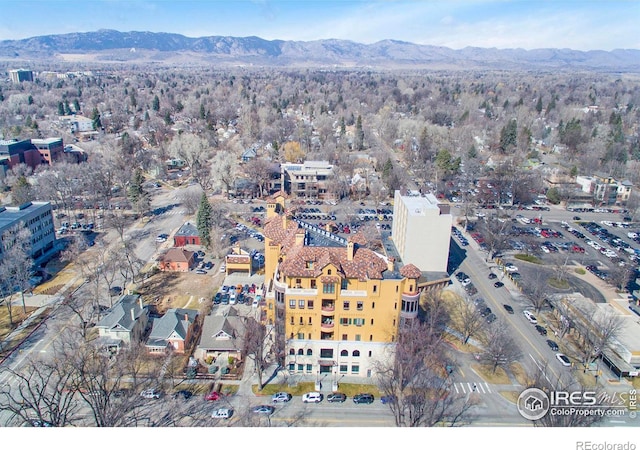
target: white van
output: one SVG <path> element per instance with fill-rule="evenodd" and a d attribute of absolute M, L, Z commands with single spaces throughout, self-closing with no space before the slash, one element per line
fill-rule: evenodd
<path fill-rule="evenodd" d="M 214 410 L 212 414 L 212 418 L 225 419 L 227 419 L 231 417 L 233 413 L 233 409 L 227 408 L 219 408 L 215 410 Z"/>
<path fill-rule="evenodd" d="M 233 305 L 236 304 L 237 295 L 236 294 L 235 290 L 231 290 L 229 297 L 229 304 Z"/>

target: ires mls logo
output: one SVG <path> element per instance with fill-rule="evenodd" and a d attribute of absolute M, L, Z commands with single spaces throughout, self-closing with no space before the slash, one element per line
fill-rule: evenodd
<path fill-rule="evenodd" d="M 551 404 L 548 395 L 540 389 L 536 388 L 528 388 L 519 395 L 517 402 L 517 408 L 520 414 L 525 418 L 531 420 L 537 420 L 542 418 L 548 413 Z"/>

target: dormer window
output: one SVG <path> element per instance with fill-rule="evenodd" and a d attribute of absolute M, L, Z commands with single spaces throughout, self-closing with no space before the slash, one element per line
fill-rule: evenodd
<path fill-rule="evenodd" d="M 306 269 L 313 269 L 313 261 L 306 261 Z"/>

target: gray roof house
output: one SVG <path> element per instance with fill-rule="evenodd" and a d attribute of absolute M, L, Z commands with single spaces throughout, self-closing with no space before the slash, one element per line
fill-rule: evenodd
<path fill-rule="evenodd" d="M 140 341 L 144 335 L 149 319 L 149 314 L 148 309 L 144 306 L 140 295 L 123 295 L 114 306 L 107 311 L 105 316 L 100 320 L 96 326 L 98 330 L 101 343 L 105 345 L 112 351 L 117 351 L 124 344 L 129 344 L 133 341 Z"/>
<path fill-rule="evenodd" d="M 231 356 L 241 359 L 244 342 L 244 324 L 245 318 L 240 316 L 235 308 L 230 307 L 228 313 L 224 315 L 211 315 L 204 318 L 200 340 L 194 354 L 196 358 L 203 361 L 210 356 L 218 357 L 221 353 L 227 353 Z"/>
<path fill-rule="evenodd" d="M 171 308 L 163 316 L 157 319 L 153 320 L 152 330 L 147 340 L 146 345 L 147 350 L 151 353 L 159 353 L 163 354 L 169 351 L 180 353 L 184 353 L 186 348 L 192 339 L 196 325 L 199 312 L 193 309 Z"/>

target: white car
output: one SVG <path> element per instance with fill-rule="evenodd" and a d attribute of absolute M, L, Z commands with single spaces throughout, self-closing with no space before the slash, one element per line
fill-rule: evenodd
<path fill-rule="evenodd" d="M 308 392 L 310 393 L 305 393 L 302 397 L 302 402 L 305 403 L 317 403 L 321 402 L 323 398 L 323 394 L 319 392 Z"/>
<path fill-rule="evenodd" d="M 253 300 L 252 305 L 253 308 L 258 308 L 260 302 L 257 298 Z"/>
<path fill-rule="evenodd" d="M 228 419 L 232 416 L 233 412 L 233 409 L 229 408 L 219 408 L 215 410 L 214 410 L 211 417 L 213 418 L 222 419 Z"/>
<path fill-rule="evenodd" d="M 537 320 L 536 318 L 530 311 L 526 310 L 522 312 L 530 323 L 535 325 L 537 324 Z"/>
<path fill-rule="evenodd" d="M 506 263 L 504 267 L 507 272 L 517 272 L 518 270 L 518 268 L 514 265 L 511 263 Z"/>
<path fill-rule="evenodd" d="M 223 263 L 220 267 L 219 272 L 222 273 L 226 271 L 226 265 Z"/>
<path fill-rule="evenodd" d="M 159 399 L 161 395 L 159 391 L 156 389 L 151 388 L 153 389 L 146 389 L 142 391 L 140 395 L 144 398 L 147 399 Z"/>
<path fill-rule="evenodd" d="M 556 355 L 555 355 L 558 360 L 563 366 L 567 367 L 571 366 L 571 362 L 567 356 L 561 353 L 556 353 Z"/>

